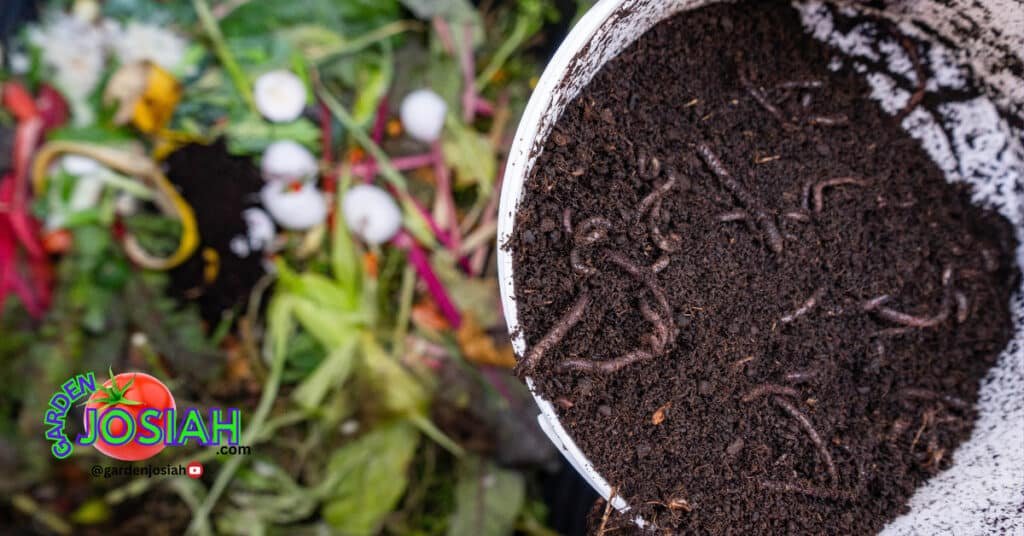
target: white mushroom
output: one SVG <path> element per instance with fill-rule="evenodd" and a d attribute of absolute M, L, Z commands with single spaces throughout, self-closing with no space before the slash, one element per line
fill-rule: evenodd
<path fill-rule="evenodd" d="M 291 140 L 281 140 L 271 143 L 265 150 L 261 159 L 261 169 L 264 180 L 269 181 L 278 181 L 291 182 L 308 180 L 317 174 L 318 168 L 317 163 L 312 153 L 299 143 Z"/>
<path fill-rule="evenodd" d="M 345 221 L 351 231 L 369 244 L 378 244 L 388 241 L 397 233 L 401 225 L 401 211 L 392 197 L 385 191 L 379 187 L 368 185 L 356 185 L 348 190 L 345 194 L 342 205 Z"/>
<path fill-rule="evenodd" d="M 254 96 L 257 108 L 262 115 L 267 119 L 274 122 L 292 122 L 300 116 L 305 106 L 307 94 L 306 88 L 300 78 L 288 70 L 278 70 L 263 74 L 256 81 L 254 87 Z"/>
<path fill-rule="evenodd" d="M 308 182 L 298 183 L 289 183 L 282 181 L 274 181 L 266 184 L 260 194 L 263 205 L 278 224 L 285 229 L 294 230 L 303 230 L 308 229 L 324 221 L 327 214 L 327 205 L 324 196 L 313 184 Z"/>
<path fill-rule="evenodd" d="M 415 139 L 428 143 L 436 141 L 439 137 L 444 124 L 447 105 L 440 95 L 429 89 L 420 89 L 407 94 L 400 106 L 400 118 L 406 132 Z"/>
<path fill-rule="evenodd" d="M 103 167 L 99 162 L 92 158 L 87 157 L 74 154 L 67 154 L 61 158 L 61 168 L 68 174 L 78 177 L 82 177 L 92 175 L 98 173 Z"/>

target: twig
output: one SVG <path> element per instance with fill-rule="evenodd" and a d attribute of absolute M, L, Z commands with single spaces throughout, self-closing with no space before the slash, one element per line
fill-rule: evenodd
<path fill-rule="evenodd" d="M 784 379 L 789 382 L 794 383 L 803 383 L 815 379 L 818 375 L 816 371 L 810 370 L 805 371 L 796 371 L 785 374 Z"/>
<path fill-rule="evenodd" d="M 719 215 L 717 219 L 719 222 L 723 223 L 748 220 L 749 215 L 746 211 L 740 210 L 735 211 L 729 212 Z"/>
<path fill-rule="evenodd" d="M 789 323 L 806 314 L 814 308 L 825 292 L 825 287 L 820 287 L 795 311 L 793 313 L 783 316 L 780 320 L 784 323 Z"/>
<path fill-rule="evenodd" d="M 838 483 L 838 474 L 832 457 L 826 445 L 807 416 L 788 401 L 776 395 L 772 400 L 775 404 L 779 406 L 795 419 L 817 448 L 822 459 L 825 464 L 830 477 L 833 483 Z"/>
<path fill-rule="evenodd" d="M 810 125 L 831 127 L 834 126 L 843 126 L 849 124 L 849 118 L 843 114 L 836 114 L 834 115 L 816 115 L 809 117 L 807 121 Z"/>
<path fill-rule="evenodd" d="M 930 390 L 919 388 L 905 388 L 899 392 L 901 396 L 908 398 L 924 400 L 938 400 L 954 408 L 962 410 L 970 409 L 971 405 L 963 399 L 952 395 L 936 393 Z"/>
<path fill-rule="evenodd" d="M 796 80 L 784 82 L 777 85 L 776 87 L 782 89 L 817 89 L 823 87 L 824 85 L 823 81 L 816 79 L 808 79 L 806 80 Z"/>
<path fill-rule="evenodd" d="M 609 493 L 600 525 L 596 534 L 598 536 L 604 536 L 606 528 L 606 526 L 610 516 L 612 502 L 617 492 L 618 487 L 612 487 Z"/>
<path fill-rule="evenodd" d="M 741 84 L 750 96 L 763 108 L 785 126 L 790 126 L 789 122 L 780 109 L 770 102 L 761 90 L 752 85 L 741 69 L 738 73 Z"/>
<path fill-rule="evenodd" d="M 561 341 L 569 331 L 574 326 L 581 320 L 589 302 L 589 294 L 588 290 L 583 290 L 577 298 L 575 303 L 559 318 L 547 334 L 531 348 L 522 362 L 522 369 L 528 371 L 534 369 L 546 352 Z"/>
<path fill-rule="evenodd" d="M 814 212 L 819 213 L 823 210 L 824 200 L 824 188 L 846 185 L 866 186 L 867 182 L 863 180 L 851 177 L 838 177 L 821 181 L 814 185 L 813 189 L 814 193 Z"/>
<path fill-rule="evenodd" d="M 774 222 L 751 194 L 738 182 L 732 176 L 724 166 L 710 146 L 703 142 L 698 145 L 697 150 L 699 155 L 705 163 L 717 177 L 721 183 L 740 203 L 748 212 L 752 213 L 755 219 L 766 235 L 771 249 L 777 254 L 783 251 L 783 239 Z"/>
<path fill-rule="evenodd" d="M 767 383 L 756 386 L 741 397 L 741 402 L 748 403 L 767 395 L 776 395 L 787 396 L 795 398 L 799 398 L 799 392 L 795 389 L 791 387 Z"/>

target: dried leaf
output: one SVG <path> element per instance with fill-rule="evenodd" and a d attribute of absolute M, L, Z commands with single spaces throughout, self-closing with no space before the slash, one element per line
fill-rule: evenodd
<path fill-rule="evenodd" d="M 673 402 L 669 401 L 657 409 L 654 413 L 652 417 L 652 423 L 655 425 L 660 425 L 664 421 L 666 417 L 666 413 L 671 406 Z"/>
<path fill-rule="evenodd" d="M 456 338 L 463 355 L 469 361 L 480 365 L 500 367 L 510 369 L 515 367 L 516 361 L 510 345 L 506 345 L 499 351 L 496 346 L 493 338 L 483 330 L 477 321 L 475 315 L 469 313 L 464 315 L 462 323 L 456 333 Z"/>

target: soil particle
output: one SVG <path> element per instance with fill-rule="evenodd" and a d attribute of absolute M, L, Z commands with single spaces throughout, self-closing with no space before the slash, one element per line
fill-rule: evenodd
<path fill-rule="evenodd" d="M 599 472 L 631 505 L 630 515 L 604 519 L 602 502 L 591 525 L 623 533 L 637 514 L 667 533 L 736 534 L 873 534 L 904 510 L 915 488 L 953 462 L 952 453 L 971 433 L 980 380 L 1009 340 L 1012 326 L 1007 302 L 1018 277 L 1012 226 L 997 214 L 971 204 L 967 186 L 948 183 L 926 153 L 869 97 L 869 87 L 853 69 L 828 70 L 833 51 L 805 34 L 788 3 L 754 2 L 709 6 L 660 23 L 605 67 L 566 109 L 527 180 L 512 239 L 519 320 L 531 359 L 519 365 L 547 400 L 572 400 L 556 407 L 563 424 Z M 609 366 L 630 352 L 647 352 L 647 358 Z M 579 319 L 570 313 L 582 294 L 587 302 Z M 564 228 L 567 212 L 577 232 Z"/>

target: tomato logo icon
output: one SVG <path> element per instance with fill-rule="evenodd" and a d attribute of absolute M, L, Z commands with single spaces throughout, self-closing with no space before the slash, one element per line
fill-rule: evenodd
<path fill-rule="evenodd" d="M 137 461 L 147 459 L 162 451 L 166 446 L 164 441 L 149 442 L 136 440 L 140 435 L 145 437 L 145 429 L 166 430 L 167 410 L 175 410 L 175 400 L 166 385 L 151 375 L 139 372 L 121 373 L 115 376 L 111 370 L 109 379 L 87 399 L 84 422 L 86 428 L 95 439 L 92 444 L 102 453 L 112 458 L 124 461 Z M 139 419 L 143 412 L 150 414 L 146 419 Z"/>

